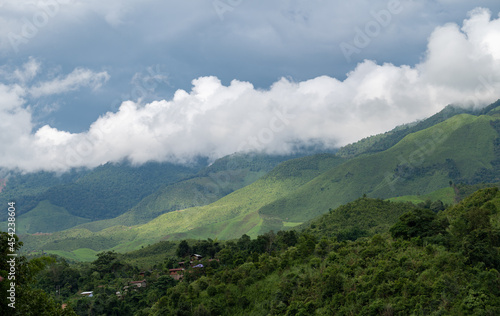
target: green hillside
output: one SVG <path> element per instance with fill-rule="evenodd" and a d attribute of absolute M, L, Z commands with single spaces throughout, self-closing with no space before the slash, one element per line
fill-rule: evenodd
<path fill-rule="evenodd" d="M 177 182 L 182 179 L 192 175 L 200 169 L 200 165 L 186 166 L 164 163 L 151 163 L 138 166 L 107 164 L 96 168 L 91 172 L 70 184 L 52 187 L 37 198 L 51 201 L 55 205 L 65 207 L 71 214 L 93 220 L 112 218 L 124 213 L 145 197 L 165 185 Z"/>
<path fill-rule="evenodd" d="M 133 166 L 126 162 L 118 164 L 107 163 L 92 170 L 74 170 L 61 174 L 42 172 L 27 174 L 11 173 L 7 178 L 6 186 L 0 193 L 0 201 L 6 202 L 11 200 L 15 201 L 19 211 L 24 213 L 33 209 L 42 201 L 48 200 L 52 204 L 64 208 L 72 215 L 92 220 L 96 220 L 115 217 L 127 211 L 145 197 L 165 185 L 176 182 L 193 175 L 207 164 L 201 160 L 189 166 L 152 162 L 139 166 Z M 3 212 L 0 216 L 0 220 L 5 220 L 6 216 Z"/>
<path fill-rule="evenodd" d="M 234 154 L 217 160 L 188 179 L 164 186 L 140 201 L 128 211 L 115 218 L 92 222 L 76 227 L 96 231 L 115 226 L 131 226 L 143 224 L 165 213 L 209 204 L 216 201 L 226 195 L 254 182 L 271 170 L 280 162 L 295 158 L 301 155 L 272 156 L 261 154 Z"/>
<path fill-rule="evenodd" d="M 47 261 L 50 265 L 39 272 L 33 287 L 41 289 L 54 298 L 58 296 L 80 315 L 87 315 L 89 310 L 121 315 L 352 315 L 498 315 L 500 311 L 500 211 L 500 193 L 498 188 L 488 188 L 476 192 L 458 204 L 436 213 L 407 203 L 393 202 L 364 197 L 332 210 L 327 214 L 313 220 L 301 230 L 262 234 L 251 240 L 246 234 L 232 241 L 222 242 L 215 240 L 184 240 L 178 243 L 161 242 L 127 254 L 103 252 L 92 262 L 69 265 L 61 260 Z M 168 271 L 182 261 L 187 262 L 193 252 L 203 256 L 194 268 L 187 266 L 181 281 L 175 281 Z M 132 280 L 145 280 L 148 286 L 126 293 L 123 286 Z M 77 293 L 82 290 L 93 291 L 94 298 L 84 299 Z M 62 290 L 56 294 L 53 289 L 58 287 Z"/>
<path fill-rule="evenodd" d="M 300 225 L 341 205 L 355 200 L 361 196 L 384 199 L 392 198 L 419 203 L 418 197 L 443 200 L 447 205 L 459 195 L 461 184 L 472 185 L 484 182 L 498 182 L 500 178 L 500 123 L 496 116 L 484 115 L 460 114 L 447 119 L 429 127 L 407 135 L 389 149 L 370 154 L 366 153 L 347 160 L 332 154 L 317 155 L 290 160 L 280 164 L 262 178 L 207 205 L 184 208 L 186 199 L 196 200 L 196 194 L 190 195 L 190 189 L 220 172 L 229 180 L 233 174 L 223 170 L 228 167 L 214 165 L 202 177 L 192 178 L 180 183 L 166 187 L 142 201 L 136 209 L 120 218 L 123 222 L 114 222 L 114 226 L 107 224 L 100 227 L 96 224 L 86 224 L 77 229 L 56 233 L 38 238 L 23 236 L 29 250 L 41 249 L 70 251 L 80 248 L 90 248 L 96 250 L 113 249 L 119 251 L 132 250 L 159 240 L 216 237 L 220 239 L 231 239 L 246 234 L 253 237 L 271 230 L 275 231 Z M 243 173 L 233 176 L 242 187 L 249 177 L 259 177 L 249 166 Z M 168 211 L 147 223 L 134 226 L 129 224 L 145 221 L 147 216 Z M 495 107 L 488 107 L 486 113 L 495 113 Z M 216 188 L 222 193 L 229 186 Z"/>
<path fill-rule="evenodd" d="M 387 199 L 394 202 L 410 202 L 416 205 L 420 203 L 424 203 L 427 201 L 435 201 L 439 200 L 448 205 L 455 203 L 456 196 L 454 188 L 450 187 L 446 187 L 435 191 L 428 194 L 420 195 L 408 195 L 391 198 Z"/>
<path fill-rule="evenodd" d="M 499 136 L 492 123 L 493 118 L 489 116 L 477 116 L 461 114 L 427 129 L 408 135 L 388 150 L 370 155 L 356 157 L 324 173 L 294 192 L 265 206 L 258 212 L 263 215 L 294 222 L 305 221 L 326 212 L 330 208 L 351 201 L 364 194 L 370 197 L 387 198 L 408 195 L 423 195 L 449 186 L 450 181 L 472 181 L 486 171 L 493 171 L 492 161 L 496 160 L 495 143 Z"/>
<path fill-rule="evenodd" d="M 97 231 L 117 225 L 131 226 L 145 223 L 164 213 L 195 206 L 209 204 L 230 193 L 253 182 L 264 175 L 280 162 L 305 155 L 301 153 L 287 156 L 272 156 L 261 154 L 241 154 L 224 157 L 207 166 L 207 162 L 203 159 L 186 166 L 152 162 L 139 166 L 133 166 L 127 163 L 113 164 L 109 163 L 91 170 L 74 170 L 61 174 L 42 172 L 27 174 L 12 173 L 5 179 L 6 186 L 0 193 L 0 202 L 15 201 L 18 208 L 19 215 L 27 213 L 33 215 L 39 212 L 32 212 L 42 201 L 47 201 L 43 208 L 46 213 L 60 214 L 60 208 L 67 210 L 68 214 L 80 220 L 66 220 L 63 225 L 54 225 L 53 216 L 38 216 L 36 226 L 44 229 L 35 231 L 32 224 L 30 229 L 21 228 L 20 233 L 41 232 L 45 233 L 63 230 L 82 224 L 81 228 Z M 0 219 L 6 219 L 5 214 L 1 214 Z M 26 217 L 22 216 L 21 221 Z"/>
<path fill-rule="evenodd" d="M 7 205 L 8 202 L 15 201 L 19 211 L 23 213 L 27 212 L 36 207 L 39 202 L 43 200 L 38 198 L 37 197 L 44 193 L 52 187 L 69 184 L 75 181 L 89 172 L 89 170 L 72 170 L 68 172 L 60 175 L 49 172 L 41 172 L 22 174 L 23 173 L 9 172 L 5 171 L 4 181 L 0 181 L 2 184 L 5 180 L 5 186 L 0 192 L 0 201 L 1 205 Z M 0 212 L 0 220 L 7 220 L 7 213 Z"/>
<path fill-rule="evenodd" d="M 44 236 L 35 236 L 25 235 L 21 237 L 25 244 L 25 250 L 37 250 L 42 248 L 46 250 L 62 250 L 69 251 L 80 248 L 90 248 L 95 250 L 114 249 L 120 251 L 126 251 L 136 249 L 143 245 L 169 238 L 198 238 L 209 235 L 221 238 L 236 238 L 247 232 L 255 237 L 261 230 L 264 220 L 259 216 L 257 209 L 279 197 L 283 196 L 306 183 L 320 174 L 344 161 L 332 154 L 320 154 L 284 162 L 267 175 L 253 183 L 224 197 L 209 205 L 185 209 L 164 214 L 146 224 L 131 227 L 121 226 L 115 226 L 93 233 L 87 229 L 73 229 Z"/>
<path fill-rule="evenodd" d="M 45 200 L 40 202 L 36 207 L 27 213 L 23 213 L 16 217 L 16 233 L 21 234 L 48 233 L 68 229 L 77 225 L 88 222 L 88 219 L 83 218 L 72 215 L 64 208 L 53 205 L 48 201 Z M 1 227 L 7 227 L 6 222 L 0 222 Z"/>
<path fill-rule="evenodd" d="M 414 133 L 433 126 L 459 114 L 487 114 L 490 109 L 500 106 L 500 100 L 481 111 L 476 111 L 453 105 L 449 105 L 438 113 L 424 120 L 402 125 L 388 132 L 365 138 L 355 143 L 347 145 L 339 149 L 338 155 L 345 158 L 352 158 L 364 154 L 372 154 L 386 150 L 395 145 L 406 136 L 412 133 Z"/>

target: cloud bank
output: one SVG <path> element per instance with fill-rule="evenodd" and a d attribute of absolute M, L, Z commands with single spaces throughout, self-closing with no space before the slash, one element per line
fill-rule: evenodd
<path fill-rule="evenodd" d="M 213 159 L 239 151 L 262 151 L 273 154 L 289 153 L 297 147 L 313 143 L 332 148 L 342 146 L 368 136 L 387 131 L 398 125 L 430 116 L 451 103 L 480 107 L 500 99 L 500 18 L 493 18 L 487 9 L 477 9 L 471 12 L 461 27 L 455 24 L 447 24 L 436 29 L 428 39 L 428 48 L 422 61 L 415 66 L 381 64 L 368 60 L 358 64 L 343 81 L 325 75 L 298 83 L 284 77 L 267 89 L 257 89 L 249 82 L 234 80 L 228 85 L 223 85 L 217 77 L 201 77 L 192 81 L 191 91 L 178 90 L 172 99 L 146 103 L 124 101 L 116 112 L 109 112 L 99 118 L 84 133 L 70 133 L 45 125 L 35 130 L 30 100 L 85 87 L 97 89 L 109 79 L 108 73 L 78 68 L 69 74 L 41 82 L 35 80 L 41 64 L 34 59 L 30 59 L 25 66 L 10 73 L 2 72 L 4 83 L 0 83 L 0 139 L 2 143 L 0 167 L 31 172 L 39 170 L 64 171 L 74 167 L 94 167 L 104 163 L 126 160 L 136 164 L 152 161 L 186 162 L 197 156 L 207 156 Z"/>

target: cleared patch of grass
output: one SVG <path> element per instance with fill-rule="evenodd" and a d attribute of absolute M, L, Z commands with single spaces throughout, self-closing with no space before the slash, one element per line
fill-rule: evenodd
<path fill-rule="evenodd" d="M 67 259 L 76 261 L 89 262 L 94 261 L 98 257 L 95 255 L 99 252 L 88 248 L 80 248 L 72 251 L 49 250 L 45 251 L 49 254 L 54 254 Z"/>
<path fill-rule="evenodd" d="M 389 198 L 388 200 L 395 202 L 412 202 L 413 204 L 417 204 L 429 200 L 433 201 L 440 200 L 445 204 L 450 204 L 450 205 L 454 203 L 455 194 L 453 188 L 449 187 L 447 188 L 440 189 L 425 195 L 411 195 Z"/>
<path fill-rule="evenodd" d="M 283 222 L 283 226 L 286 227 L 295 227 L 300 225 L 304 223 L 302 222 Z"/>

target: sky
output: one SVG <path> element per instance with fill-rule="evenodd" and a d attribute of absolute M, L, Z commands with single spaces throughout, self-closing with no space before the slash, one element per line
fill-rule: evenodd
<path fill-rule="evenodd" d="M 0 168 L 29 172 L 44 170 L 61 172 L 77 167 L 95 167 L 108 162 L 130 161 L 135 164 L 151 161 L 188 162 L 199 155 L 214 159 L 240 151 L 263 151 L 270 154 L 286 154 L 304 146 L 317 145 L 336 148 L 434 114 L 449 104 L 480 107 L 500 99 L 500 5 L 499 1 L 403 0 L 364 0 L 342 1 L 310 0 L 192 0 L 188 1 L 150 0 L 142 1 L 120 0 L 0 0 Z"/>

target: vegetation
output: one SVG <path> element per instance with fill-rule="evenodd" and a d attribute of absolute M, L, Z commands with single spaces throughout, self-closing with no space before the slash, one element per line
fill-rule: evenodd
<path fill-rule="evenodd" d="M 92 220 L 116 217 L 137 204 L 141 199 L 157 190 L 163 185 L 176 182 L 197 172 L 202 166 L 184 166 L 165 163 L 148 163 L 141 166 L 132 166 L 126 163 L 120 164 L 109 163 L 91 170 L 75 170 L 69 173 L 61 175 L 54 173 L 41 172 L 34 174 L 12 174 L 7 179 L 7 184 L 0 194 L 0 203 L 15 200 L 20 210 L 27 212 L 37 206 L 39 202 L 47 200 L 52 204 L 65 209 L 72 215 Z M 0 218 L 4 220 L 6 216 L 2 213 Z"/>
<path fill-rule="evenodd" d="M 488 170 L 492 168 L 492 162 L 495 158 L 494 142 L 498 137 L 498 133 L 491 125 L 492 117 L 461 114 L 427 129 L 408 135 L 390 149 L 380 152 L 350 159 L 338 166 L 330 169 L 286 196 L 276 200 L 262 207 L 259 212 L 264 216 L 281 218 L 286 217 L 291 222 L 302 222 L 324 213 L 329 209 L 351 201 L 364 194 L 370 197 L 387 198 L 410 195 L 424 195 L 448 187 L 451 180 L 454 184 L 458 180 L 473 184 L 481 180 L 477 177 L 485 167 Z"/>
<path fill-rule="evenodd" d="M 500 100 L 478 112 L 471 109 L 467 109 L 462 107 L 450 105 L 446 107 L 438 113 L 424 120 L 396 127 L 396 128 L 388 132 L 363 139 L 355 143 L 343 147 L 338 151 L 338 155 L 345 158 L 352 158 L 363 154 L 367 154 L 379 152 L 386 150 L 395 145 L 405 137 L 410 134 L 426 129 L 442 122 L 454 116 L 461 114 L 471 114 L 479 115 L 490 114 L 490 111 L 500 106 Z"/>
<path fill-rule="evenodd" d="M 28 212 L 22 214 L 16 218 L 16 231 L 20 234 L 24 234 L 28 233 L 32 234 L 39 233 L 49 233 L 70 228 L 90 221 L 89 219 L 84 218 L 72 215 L 64 208 L 53 205 L 48 200 L 40 201 L 37 206 Z M 0 222 L 1 227 L 7 227 L 7 222 Z"/>
<path fill-rule="evenodd" d="M 0 202 L 15 201 L 23 213 L 18 217 L 19 233 L 48 233 L 65 230 L 75 226 L 92 231 L 98 231 L 115 226 L 144 224 L 164 213 L 211 203 L 232 192 L 252 183 L 264 175 L 280 162 L 302 155 L 272 156 L 260 154 L 240 154 L 222 158 L 207 167 L 207 161 L 201 160 L 188 166 L 175 165 L 166 163 L 150 163 L 140 166 L 132 166 L 126 163 L 118 164 L 107 164 L 91 170 L 75 170 L 59 175 L 54 173 L 42 172 L 31 174 L 12 174 L 8 176 L 5 188 L 0 191 Z M 6 220 L 5 214 L 0 214 L 0 220 Z"/>
<path fill-rule="evenodd" d="M 379 199 L 372 199 L 365 196 L 352 202 L 334 209 L 330 209 L 329 213 L 318 218 L 305 225 L 304 232 L 310 234 L 318 239 L 325 237 L 336 237 L 337 241 L 355 240 L 361 237 L 367 237 L 386 232 L 397 222 L 400 216 L 414 208 L 414 204 L 407 202 L 402 203 L 386 201 Z"/>
<path fill-rule="evenodd" d="M 262 170 L 269 168 L 281 158 L 267 160 L 261 156 L 256 156 L 248 161 L 248 156 L 233 156 L 224 158 L 200 172 L 197 176 L 166 186 L 145 198 L 129 211 L 112 219 L 82 224 L 66 231 L 40 236 L 21 236 L 27 246 L 26 251 L 40 250 L 72 252 L 80 248 L 90 248 L 97 252 L 105 250 L 130 251 L 161 240 L 198 239 L 208 238 L 231 239 L 246 234 L 254 238 L 259 235 L 272 230 L 276 231 L 297 226 L 361 196 L 411 202 L 417 204 L 440 200 L 444 203 L 440 208 L 457 202 L 469 193 L 460 188 L 481 188 L 483 182 L 500 182 L 500 157 L 500 125 L 495 107 L 491 106 L 483 112 L 465 111 L 450 108 L 433 118 L 416 124 L 418 131 L 409 127 L 411 131 L 390 148 L 372 153 L 365 152 L 350 159 L 341 158 L 338 154 L 322 154 L 289 160 L 280 164 L 264 176 Z"/>
<path fill-rule="evenodd" d="M 249 185 L 226 196 L 209 205 L 190 208 L 164 214 L 145 224 L 130 227 L 118 226 L 111 227 L 94 233 L 84 228 L 77 228 L 49 235 L 35 236 L 23 236 L 26 250 L 30 251 L 42 249 L 72 251 L 79 248 L 89 248 L 99 251 L 105 250 L 130 251 L 166 238 L 173 239 L 181 239 L 190 238 L 195 239 L 216 237 L 220 239 L 226 239 L 237 238 L 245 233 L 255 237 L 260 233 L 273 229 L 277 231 L 284 226 L 283 221 L 270 222 L 259 216 L 259 208 L 279 197 L 284 196 L 317 176 L 344 161 L 330 154 L 320 154 L 296 159 L 285 162 L 267 175 Z"/>
<path fill-rule="evenodd" d="M 9 252 L 28 254 L 31 261 L 19 255 L 16 274 L 21 315 L 251 315 L 496 315 L 500 314 L 500 191 L 500 101 L 480 111 L 462 110 L 451 107 L 427 120 L 400 127 L 386 134 L 370 138 L 343 149 L 337 154 L 320 154 L 299 158 L 238 155 L 226 157 L 205 168 L 203 162 L 189 168 L 151 163 L 137 170 L 129 166 L 106 165 L 92 171 L 80 170 L 61 177 L 44 173 L 38 176 L 16 175 L 9 177 L 0 199 L 8 199 L 19 193 L 19 231 L 38 234 L 22 234 L 14 249 L 7 249 L 9 234 L 2 233 L 0 276 L 5 280 L 9 268 L 6 264 Z M 51 231 L 48 220 L 58 224 L 63 231 Z M 2 315 L 8 312 L 5 298 L 1 299 Z M 0 280 L 0 287 L 6 291 L 8 284 Z M 73 194 L 80 194 L 77 199 L 69 201 Z M 107 207 L 111 213 L 100 214 Z M 88 206 L 84 201 L 95 198 Z"/>
<path fill-rule="evenodd" d="M 5 232 L 0 232 L 0 291 L 2 295 L 0 298 L 0 314 L 3 315 L 41 316 L 76 315 L 71 308 L 62 309 L 60 304 L 48 293 L 33 286 L 36 277 L 39 272 L 43 271 L 46 266 L 54 262 L 52 258 L 46 257 L 36 258 L 29 261 L 24 257 L 8 256 L 17 252 L 22 245 L 17 236 L 13 234 L 8 234 Z M 14 295 L 9 294 L 14 292 Z"/>
<path fill-rule="evenodd" d="M 261 154 L 236 154 L 219 159 L 209 166 L 201 170 L 194 176 L 184 180 L 164 186 L 143 199 L 128 211 L 115 218 L 92 222 L 78 227 L 95 231 L 99 231 L 110 227 L 122 225 L 129 226 L 144 224 L 165 213 L 210 204 L 231 193 L 254 182 L 264 175 L 279 163 L 285 160 L 294 158 L 298 155 L 282 156 L 269 156 Z"/>
<path fill-rule="evenodd" d="M 45 291 L 49 302 L 66 302 L 68 307 L 64 312 L 74 311 L 79 315 L 322 315 L 336 314 L 375 315 L 498 315 L 500 311 L 500 212 L 500 191 L 496 188 L 481 189 L 458 204 L 437 212 L 406 202 L 392 202 L 364 197 L 335 209 L 298 230 L 270 232 L 252 239 L 246 234 L 233 241 L 199 240 L 184 240 L 178 243 L 166 242 L 156 244 L 126 255 L 108 251 L 99 253 L 96 259 L 89 263 L 70 264 L 62 259 L 37 258 L 27 263 L 45 261 L 49 264 L 37 273 L 36 282 L 31 284 L 31 291 Z M 184 266 L 183 276 L 179 282 L 170 276 L 170 269 L 179 268 L 180 263 Z M 92 297 L 85 297 L 78 292 L 93 291 Z M 378 222 L 387 225 L 372 226 Z M 203 258 L 193 258 L 195 253 Z"/>

